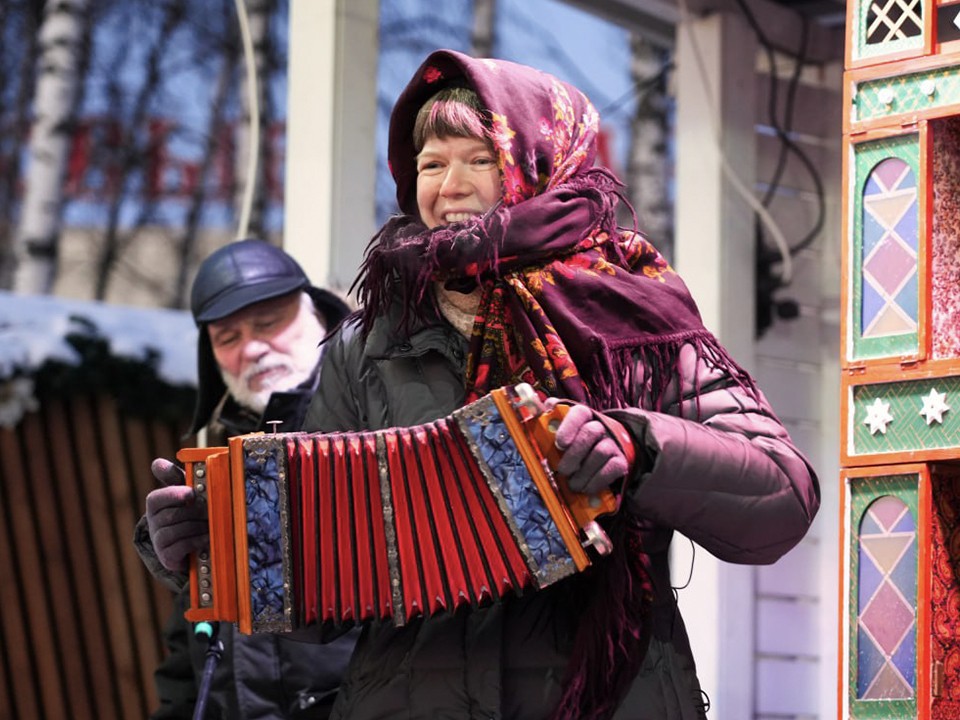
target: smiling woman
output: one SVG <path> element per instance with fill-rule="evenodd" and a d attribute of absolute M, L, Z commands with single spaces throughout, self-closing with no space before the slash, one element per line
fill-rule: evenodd
<path fill-rule="evenodd" d="M 325 432 L 409 427 L 435 421 L 496 389 L 525 382 L 546 398 L 564 399 L 569 409 L 557 428 L 558 471 L 571 490 L 592 494 L 609 489 L 623 500 L 618 514 L 602 519 L 614 549 L 579 576 L 487 607 L 422 618 L 398 628 L 375 625 L 364 629 L 332 716 L 354 720 L 386 716 L 652 720 L 703 720 L 705 711 L 689 643 L 670 586 L 669 546 L 676 530 L 730 562 L 771 563 L 801 540 L 819 503 L 816 479 L 753 381 L 706 328 L 682 280 L 637 229 L 618 226 L 616 212 L 623 186 L 610 169 L 597 165 L 599 114 L 579 89 L 532 67 L 442 50 L 429 55 L 399 98 L 391 116 L 389 160 L 401 214 L 389 220 L 371 242 L 356 287 L 363 308 L 334 331 L 304 429 Z"/>

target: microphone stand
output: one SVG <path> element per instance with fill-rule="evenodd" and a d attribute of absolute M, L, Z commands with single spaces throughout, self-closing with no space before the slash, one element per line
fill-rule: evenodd
<path fill-rule="evenodd" d="M 219 639 L 219 622 L 200 622 L 195 625 L 194 630 L 195 636 L 199 638 L 205 637 L 209 643 L 197 701 L 194 709 L 193 720 L 203 720 L 210 690 L 214 671 L 224 652 L 224 645 Z"/>

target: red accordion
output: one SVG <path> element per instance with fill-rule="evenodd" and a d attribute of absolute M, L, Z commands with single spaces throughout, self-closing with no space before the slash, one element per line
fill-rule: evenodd
<path fill-rule="evenodd" d="M 464 605 L 483 606 L 511 593 L 541 588 L 591 565 L 586 547 L 604 555 L 611 545 L 595 518 L 617 510 L 618 501 L 610 491 L 593 497 L 571 492 L 562 477 L 552 471 L 560 457 L 552 438 L 567 406 L 546 410 L 529 385 L 499 389 L 441 419 L 419 426 L 369 432 L 252 434 L 229 439 L 229 447 L 184 449 L 177 456 L 185 464 L 187 481 L 208 504 L 210 550 L 191 557 L 191 605 L 188 620 L 234 621 L 242 633 L 286 632 L 317 623 L 345 624 L 388 620 L 400 626 L 415 617 L 453 611 Z"/>

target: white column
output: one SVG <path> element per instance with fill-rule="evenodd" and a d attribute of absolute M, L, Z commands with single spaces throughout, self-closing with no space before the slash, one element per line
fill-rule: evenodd
<path fill-rule="evenodd" d="M 284 248 L 299 260 L 314 283 L 346 291 L 356 274 L 364 248 L 376 229 L 374 195 L 376 164 L 375 145 L 378 44 L 378 0 L 291 0 L 290 9 L 287 134 L 286 139 L 285 214 Z"/>
<path fill-rule="evenodd" d="M 755 147 L 754 142 L 756 41 L 745 22 L 733 14 L 719 13 L 691 19 L 677 26 L 677 81 L 676 267 L 698 302 L 704 321 L 739 363 L 752 370 L 754 347 L 754 248 L 753 211 L 724 173 L 722 155 L 747 189 L 752 192 L 755 173 Z M 679 535 L 673 542 L 673 585 L 685 583 L 693 561 L 693 574 L 689 587 L 679 592 L 679 602 L 690 637 L 703 690 L 710 696 L 712 720 L 742 720 L 753 716 L 754 678 L 754 568 L 722 563 L 698 546 L 693 554 L 689 542 Z"/>

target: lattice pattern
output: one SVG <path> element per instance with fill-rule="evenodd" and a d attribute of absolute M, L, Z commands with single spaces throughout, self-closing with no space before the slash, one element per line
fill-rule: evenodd
<path fill-rule="evenodd" d="M 922 48 L 924 43 L 923 10 L 923 0 L 853 0 L 855 4 L 855 17 L 850 37 L 853 44 L 853 59 L 858 60 Z"/>
<path fill-rule="evenodd" d="M 863 194 L 863 224 L 861 333 L 864 338 L 908 334 L 917 330 L 919 288 L 917 260 L 918 240 L 918 190 L 916 176 L 908 164 L 899 158 L 887 158 L 874 167 L 867 180 Z"/>
<path fill-rule="evenodd" d="M 914 37 L 922 35 L 923 26 L 922 15 L 922 0 L 874 0 L 868 5 L 865 37 L 867 45 L 885 44 L 895 40 Z"/>
<path fill-rule="evenodd" d="M 854 121 L 864 121 L 896 114 L 917 112 L 933 108 L 944 107 L 960 102 L 960 66 L 954 65 L 928 71 L 865 81 L 857 84 L 854 99 Z M 892 94 L 892 103 L 885 103 L 881 93 L 888 89 Z M 933 88 L 932 94 L 926 91 Z"/>
<path fill-rule="evenodd" d="M 853 410 L 852 417 L 853 455 L 878 453 L 916 451 L 960 447 L 960 377 L 955 376 L 896 383 L 886 383 L 858 386 L 853 389 Z M 871 433 L 871 428 L 865 422 L 868 416 L 868 407 L 877 399 L 889 404 L 889 412 L 893 419 L 886 427 L 884 432 Z M 931 390 L 946 394 L 945 402 L 951 408 L 942 414 L 942 422 L 934 421 L 928 424 L 925 416 L 921 414 Z"/>
<path fill-rule="evenodd" d="M 916 689 L 917 534 L 916 524 L 904 502 L 894 496 L 885 496 L 873 501 L 862 518 L 859 537 L 858 660 L 857 697 L 861 699 L 897 699 L 913 697 Z"/>

